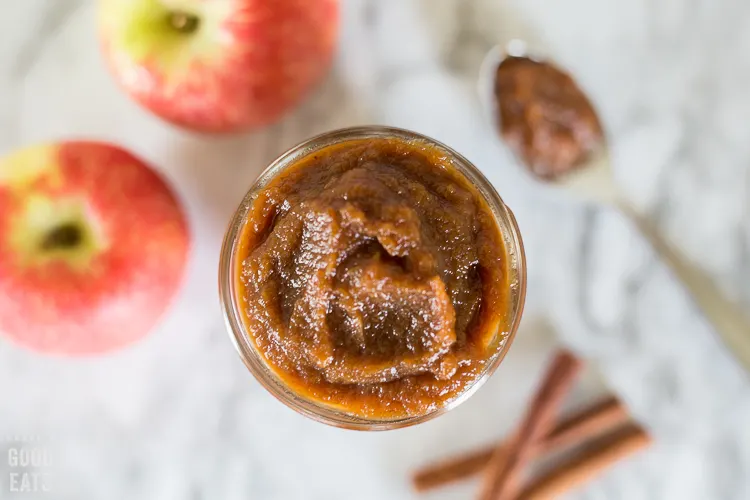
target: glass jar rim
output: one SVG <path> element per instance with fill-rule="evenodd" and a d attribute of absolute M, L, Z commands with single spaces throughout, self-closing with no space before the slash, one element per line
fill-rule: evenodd
<path fill-rule="evenodd" d="M 311 138 L 293 147 L 281 155 L 262 171 L 246 194 L 231 219 L 222 244 L 219 267 L 219 295 L 228 334 L 243 363 L 264 388 L 280 401 L 299 413 L 319 422 L 338 427 L 357 430 L 387 430 L 407 427 L 428 421 L 460 405 L 478 390 L 500 365 L 515 337 L 523 311 L 526 291 L 526 265 L 523 243 L 515 217 L 486 177 L 467 159 L 451 148 L 431 138 L 405 129 L 383 126 L 362 126 L 333 130 Z M 424 414 L 393 419 L 368 418 L 351 414 L 301 396 L 288 387 L 265 361 L 254 345 L 245 327 L 236 289 L 236 256 L 241 231 L 247 219 L 248 212 L 257 195 L 275 176 L 301 159 L 323 148 L 346 141 L 377 138 L 398 139 L 413 143 L 423 143 L 444 151 L 456 169 L 472 183 L 488 204 L 501 231 L 509 261 L 508 271 L 511 275 L 510 313 L 507 332 L 500 348 L 492 357 L 481 375 L 456 397 L 445 404 Z"/>

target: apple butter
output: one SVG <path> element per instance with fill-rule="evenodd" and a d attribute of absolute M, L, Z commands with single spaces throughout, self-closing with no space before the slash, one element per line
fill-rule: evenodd
<path fill-rule="evenodd" d="M 525 57 L 508 57 L 498 66 L 495 82 L 495 95 L 497 100 L 501 130 L 504 139 L 535 175 L 545 179 L 551 179 L 567 173 L 584 164 L 591 154 L 601 143 L 603 135 L 598 117 L 586 95 L 569 75 L 549 63 L 536 61 Z"/>
<path fill-rule="evenodd" d="M 508 259 L 497 221 L 483 196 L 451 163 L 442 150 L 423 142 L 381 138 L 351 140 L 332 145 L 305 156 L 270 180 L 255 196 L 240 234 L 238 282 L 247 334 L 272 370 L 296 394 L 357 416 L 388 419 L 425 414 L 456 398 L 480 377 L 488 361 L 501 347 L 508 330 L 509 314 Z"/>

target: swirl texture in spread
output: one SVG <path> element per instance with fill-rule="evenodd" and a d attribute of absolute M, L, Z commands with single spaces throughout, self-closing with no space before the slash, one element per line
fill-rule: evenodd
<path fill-rule="evenodd" d="M 508 319 L 507 258 L 496 220 L 482 195 L 452 166 L 442 150 L 426 144 L 390 139 L 372 139 L 341 142 L 306 156 L 271 180 L 255 197 L 241 236 L 241 275 L 239 279 L 246 325 L 250 339 L 279 377 L 298 394 L 359 416 L 391 418 L 424 414 L 457 397 L 479 378 L 488 360 L 498 351 Z"/>

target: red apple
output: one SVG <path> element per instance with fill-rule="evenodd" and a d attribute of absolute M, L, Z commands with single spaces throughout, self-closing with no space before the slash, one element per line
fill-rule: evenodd
<path fill-rule="evenodd" d="M 84 355 L 114 350 L 144 337 L 163 313 L 180 285 L 190 244 L 187 224 L 175 195 L 158 175 L 140 159 L 113 145 L 90 142 L 69 142 L 23 149 L 0 161 L 0 331 L 20 344 L 38 351 L 61 354 Z"/>
<path fill-rule="evenodd" d="M 261 126 L 279 119 L 283 113 L 298 103 L 327 70 L 335 44 L 338 15 L 338 0 L 99 0 L 99 26 L 105 57 L 121 86 L 140 103 L 165 119 L 177 125 L 204 132 L 227 132 Z"/>

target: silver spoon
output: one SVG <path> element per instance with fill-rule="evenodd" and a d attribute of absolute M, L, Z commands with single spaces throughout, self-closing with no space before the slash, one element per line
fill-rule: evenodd
<path fill-rule="evenodd" d="M 545 182 L 532 175 L 538 181 L 572 193 L 588 201 L 615 207 L 630 218 L 656 251 L 669 266 L 690 294 L 696 304 L 746 369 L 750 370 L 750 319 L 738 305 L 727 299 L 707 274 L 689 262 L 674 246 L 661 236 L 656 227 L 633 206 L 620 192 L 614 178 L 608 147 L 603 138 L 600 148 L 591 154 L 585 164 L 564 175 Z M 479 92 L 483 108 L 496 131 L 500 134 L 499 107 L 494 90 L 497 67 L 508 57 L 523 57 L 542 62 L 549 59 L 542 56 L 543 52 L 531 51 L 526 41 L 514 40 L 504 46 L 496 46 L 486 55 L 480 71 Z"/>

